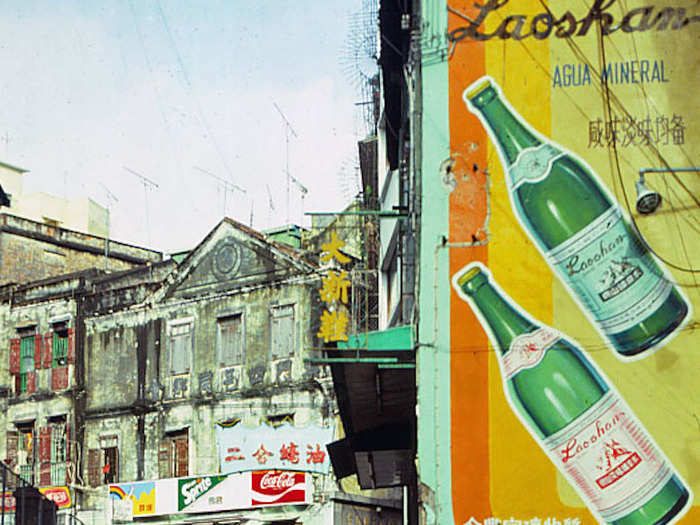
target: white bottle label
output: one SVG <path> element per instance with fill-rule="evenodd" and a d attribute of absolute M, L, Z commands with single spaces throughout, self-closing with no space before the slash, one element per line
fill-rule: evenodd
<path fill-rule="evenodd" d="M 525 149 L 520 152 L 516 160 L 508 169 L 509 177 L 506 177 L 512 185 L 511 190 L 512 192 L 524 183 L 533 183 L 546 178 L 550 171 L 552 163 L 558 158 L 564 155 L 562 151 L 550 144 L 544 143 L 539 146 Z"/>
<path fill-rule="evenodd" d="M 534 367 L 543 359 L 546 352 L 562 335 L 547 326 L 530 333 L 519 335 L 512 341 L 508 351 L 502 358 L 503 373 L 507 381 L 521 370 Z"/>
<path fill-rule="evenodd" d="M 572 484 L 578 487 L 584 497 L 606 522 L 615 521 L 638 509 L 660 491 L 672 476 L 671 470 L 630 408 L 616 393 L 610 391 L 572 423 L 544 440 L 544 445 L 560 470 L 566 474 Z"/>
<path fill-rule="evenodd" d="M 571 288 L 605 333 L 612 334 L 622 332 L 634 326 L 656 311 L 666 301 L 674 286 L 661 272 L 649 253 L 641 244 L 640 240 L 629 230 L 618 207 L 613 206 L 578 233 L 545 254 L 547 260 Z"/>

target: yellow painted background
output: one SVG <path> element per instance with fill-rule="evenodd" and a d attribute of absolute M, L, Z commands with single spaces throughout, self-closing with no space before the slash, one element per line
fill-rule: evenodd
<path fill-rule="evenodd" d="M 670 269 L 695 310 L 688 325 L 666 347 L 637 362 L 620 362 L 550 270 L 513 215 L 501 164 L 490 141 L 487 154 L 489 174 L 490 236 L 486 263 L 499 283 L 528 313 L 577 340 L 609 377 L 695 494 L 694 506 L 680 523 L 700 523 L 700 422 L 698 418 L 700 358 L 698 323 L 700 275 Z M 584 159 L 595 170 L 623 208 L 634 207 L 636 196 L 634 185 L 639 168 L 660 168 L 658 154 L 646 147 L 618 147 L 621 174 L 618 178 L 609 148 L 589 148 L 589 120 L 606 119 L 600 85 L 593 70 L 591 86 L 551 87 L 555 65 L 581 64 L 583 56 L 597 71 L 600 67 L 601 53 L 594 23 L 587 36 L 567 40 L 554 37 L 539 41 L 529 37 L 521 41 L 493 39 L 483 44 L 484 71 L 499 83 L 512 106 L 536 129 Z M 492 517 L 526 519 L 534 517 L 579 518 L 583 524 L 596 521 L 512 412 L 504 396 L 499 368 L 494 352 L 489 352 L 488 374 L 489 494 Z M 657 146 L 659 152 L 672 168 L 698 165 L 698 54 L 699 23 L 684 29 L 630 33 L 617 32 L 604 38 L 606 60 L 615 62 L 634 59 L 663 60 L 668 84 L 611 85 L 611 91 L 633 117 L 681 114 L 686 127 L 684 145 Z M 663 208 L 650 217 L 634 217 L 647 243 L 664 258 L 681 267 L 697 266 L 700 259 L 700 211 L 691 197 L 668 174 L 650 174 L 646 180 L 665 198 Z M 483 31 L 492 32 L 508 14 L 522 14 L 531 17 L 544 11 L 540 0 L 513 0 L 488 18 Z M 592 2 L 546 1 L 555 16 L 570 9 L 580 20 Z M 621 14 L 646 3 L 619 0 L 610 11 L 619 22 Z M 700 174 L 678 174 L 694 195 L 700 195 Z M 450 91 L 461 93 L 471 80 L 466 73 L 451 77 Z M 692 16 L 696 3 L 659 1 L 654 7 L 686 7 Z M 452 2 L 451 6 L 473 15 L 472 2 Z M 455 505 L 455 522 L 462 523 L 470 517 Z M 469 211 L 453 205 L 451 222 L 461 222 L 455 214 Z M 465 117 L 451 111 L 451 128 Z M 455 54 L 452 60 L 474 59 L 476 54 Z M 470 70 L 464 63 L 450 65 L 455 70 Z M 454 493 L 452 498 L 464 500 L 464 493 Z M 458 45 L 483 45 L 464 41 Z M 474 428 L 483 428 L 477 421 Z"/>

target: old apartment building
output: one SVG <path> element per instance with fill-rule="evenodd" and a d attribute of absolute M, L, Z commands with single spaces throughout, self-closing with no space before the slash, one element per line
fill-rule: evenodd
<path fill-rule="evenodd" d="M 290 523 L 307 513 L 307 523 L 330 523 L 343 504 L 376 510 L 377 502 L 355 498 L 349 503 L 338 499 L 325 445 L 336 438 L 334 389 L 327 369 L 307 360 L 318 346 L 321 275 L 316 264 L 297 249 L 269 241 L 261 234 L 226 218 L 179 264 L 171 259 L 109 273 L 97 268 L 0 288 L 0 334 L 5 364 L 0 370 L 4 462 L 20 475 L 51 494 L 63 512 L 71 512 L 87 524 L 124 520 L 174 520 L 181 514 L 202 515 L 209 524 L 235 516 Z M 389 503 L 384 515 L 394 511 Z"/>

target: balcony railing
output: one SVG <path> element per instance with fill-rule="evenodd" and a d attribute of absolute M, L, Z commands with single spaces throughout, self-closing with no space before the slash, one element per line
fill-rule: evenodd
<path fill-rule="evenodd" d="M 66 474 L 68 466 L 68 462 L 59 462 L 55 463 L 50 463 L 50 471 L 51 485 L 56 486 L 65 485 L 67 482 L 67 478 Z"/>
<path fill-rule="evenodd" d="M 32 484 L 34 481 L 34 464 L 25 464 L 19 466 L 19 477 L 28 484 Z"/>

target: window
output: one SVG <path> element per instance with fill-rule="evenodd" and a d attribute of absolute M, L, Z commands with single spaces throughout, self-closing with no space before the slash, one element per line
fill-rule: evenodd
<path fill-rule="evenodd" d="M 102 448 L 103 456 L 103 466 L 102 470 L 103 476 L 103 484 L 116 483 L 118 480 L 118 447 L 114 446 L 112 447 Z"/>
<path fill-rule="evenodd" d="M 271 310 L 271 359 L 276 360 L 290 357 L 294 355 L 294 342 L 295 338 L 294 323 L 294 305 L 284 305 L 282 306 L 274 306 Z"/>
<path fill-rule="evenodd" d="M 161 478 L 180 477 L 189 475 L 189 433 L 188 428 L 177 432 L 168 433 L 163 441 L 160 442 L 158 454 L 159 476 Z"/>
<path fill-rule="evenodd" d="M 39 485 L 44 486 L 52 486 L 63 485 L 68 482 L 66 475 L 68 454 L 67 445 L 67 433 L 66 416 L 54 416 L 49 418 L 48 425 L 39 428 L 38 439 Z"/>
<path fill-rule="evenodd" d="M 33 380 L 32 374 L 35 370 L 35 360 L 36 338 L 35 327 L 18 329 L 18 333 L 20 340 L 20 352 L 19 375 L 18 393 L 25 393 L 33 390 L 32 380 Z"/>
<path fill-rule="evenodd" d="M 192 321 L 179 321 L 168 324 L 168 340 L 170 351 L 170 360 L 171 374 L 175 375 L 188 373 L 190 369 L 190 359 L 193 343 L 193 338 Z"/>
<path fill-rule="evenodd" d="M 64 366 L 68 363 L 68 345 L 69 335 L 67 325 L 67 323 L 58 323 L 54 324 L 52 347 L 53 350 L 52 355 L 52 368 Z"/>
<path fill-rule="evenodd" d="M 91 486 L 98 486 L 104 484 L 115 483 L 119 481 L 119 462 L 118 439 L 117 435 L 100 436 L 100 448 L 96 449 L 90 449 L 88 452 L 88 481 Z"/>
<path fill-rule="evenodd" d="M 34 483 L 35 441 L 34 422 L 17 424 L 18 441 L 17 454 L 17 462 L 18 472 L 21 478 L 30 483 Z"/>
<path fill-rule="evenodd" d="M 67 437 L 67 427 L 64 415 L 53 419 L 50 423 L 50 441 L 51 445 L 50 450 L 50 463 L 51 461 L 50 475 L 51 479 L 49 483 L 53 486 L 61 485 L 67 483 L 66 472 L 66 462 L 68 458 L 67 451 L 68 444 Z"/>
<path fill-rule="evenodd" d="M 244 359 L 243 315 L 239 313 L 218 318 L 217 323 L 217 338 L 219 350 L 219 357 L 220 365 L 224 367 L 232 366 L 242 364 Z"/>

